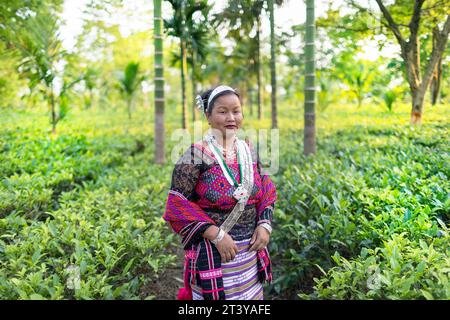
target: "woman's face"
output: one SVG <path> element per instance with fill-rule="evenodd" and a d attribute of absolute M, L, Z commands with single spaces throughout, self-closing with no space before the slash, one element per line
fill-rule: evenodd
<path fill-rule="evenodd" d="M 232 138 L 237 132 L 239 128 L 241 128 L 243 120 L 242 107 L 239 98 L 233 93 L 232 93 L 221 96 L 214 101 L 214 105 L 211 113 L 207 113 L 207 117 L 210 124 L 213 129 L 220 130 L 224 138 Z"/>

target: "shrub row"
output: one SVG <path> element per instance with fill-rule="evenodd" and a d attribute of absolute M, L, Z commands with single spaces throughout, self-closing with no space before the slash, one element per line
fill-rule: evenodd
<path fill-rule="evenodd" d="M 318 298 L 449 298 L 448 281 L 449 236 L 446 229 L 450 220 L 448 191 L 449 187 L 448 146 L 445 142 L 446 127 L 423 126 L 421 131 L 414 128 L 371 129 L 357 128 L 339 131 L 320 140 L 318 154 L 313 158 L 298 155 L 287 164 L 281 175 L 274 178 L 278 181 L 280 198 L 275 215 L 276 230 L 271 238 L 276 281 L 271 288 L 275 295 L 293 298 L 299 293 L 301 297 Z M 418 266 L 414 263 L 431 254 L 430 247 L 434 250 L 431 258 L 420 266 L 421 273 L 419 278 L 412 277 L 412 270 Z M 376 269 L 382 280 L 374 293 L 370 288 L 371 273 Z M 393 246 L 400 257 L 394 263 L 390 251 Z M 293 136 L 284 139 L 295 141 Z M 411 293 L 407 289 L 415 288 Z M 404 290 L 397 290 L 400 285 Z"/>

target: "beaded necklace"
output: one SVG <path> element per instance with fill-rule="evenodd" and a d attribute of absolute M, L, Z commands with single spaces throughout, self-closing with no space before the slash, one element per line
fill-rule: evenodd
<path fill-rule="evenodd" d="M 236 136 L 233 141 L 231 148 L 227 148 L 230 150 L 225 149 L 222 145 L 220 145 L 214 135 L 210 134 L 205 135 L 205 139 L 207 142 L 211 142 L 211 143 L 216 149 L 220 155 L 223 155 L 226 160 L 226 162 L 233 162 L 236 158 L 237 153 L 236 152 Z"/>
<path fill-rule="evenodd" d="M 237 148 L 236 152 L 240 176 L 240 183 L 237 182 L 226 162 L 223 157 L 223 155 L 215 138 L 213 135 L 209 134 L 205 136 L 205 140 L 207 141 L 210 148 L 213 153 L 218 161 L 223 173 L 230 184 L 236 188 L 235 192 L 233 193 L 233 197 L 240 202 L 246 201 L 248 198 L 248 191 L 243 184 L 244 182 L 244 178 L 242 166 L 242 158 Z M 236 144 L 236 138 L 233 143 L 234 147 Z M 245 161 L 243 162 L 247 165 Z"/>

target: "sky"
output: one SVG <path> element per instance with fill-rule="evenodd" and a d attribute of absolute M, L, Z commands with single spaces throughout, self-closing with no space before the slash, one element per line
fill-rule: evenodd
<path fill-rule="evenodd" d="M 63 27 L 61 34 L 63 38 L 63 42 L 66 49 L 72 49 L 75 43 L 75 37 L 81 32 L 82 28 L 83 9 L 84 9 L 88 0 L 65 0 L 63 15 L 63 20 L 66 21 L 66 26 Z M 285 4 L 280 8 L 275 8 L 276 24 L 284 31 L 288 31 L 292 25 L 302 23 L 305 19 L 305 8 L 302 0 L 287 0 Z M 127 17 L 118 13 L 111 20 L 117 22 L 122 26 L 121 33 L 125 36 L 130 30 L 143 29 L 151 27 L 149 19 L 147 19 L 141 14 L 142 10 L 132 10 L 136 15 Z M 139 7 L 150 3 L 152 1 L 145 0 L 127 0 L 126 2 L 130 9 Z M 226 0 L 218 0 L 214 1 L 210 0 L 209 2 L 214 4 L 214 11 L 219 11 L 225 6 Z M 171 14 L 170 4 L 163 2 L 163 18 L 169 18 Z M 263 32 L 268 33 L 268 24 L 263 24 Z M 315 12 L 317 14 L 324 10 L 320 5 Z"/>
<path fill-rule="evenodd" d="M 146 16 L 143 12 L 142 8 L 153 5 L 151 0 L 127 0 L 126 3 L 128 13 L 120 12 L 114 12 L 110 19 L 111 23 L 119 23 L 121 35 L 126 36 L 134 31 L 143 30 L 147 30 L 152 27 L 152 16 Z M 83 10 L 89 0 L 65 0 L 62 19 L 66 22 L 61 28 L 61 37 L 63 41 L 63 46 L 68 50 L 72 50 L 75 44 L 76 37 L 82 31 L 83 15 Z M 305 21 L 305 3 L 301 0 L 286 0 L 284 5 L 280 7 L 275 7 L 275 21 L 279 34 L 283 31 L 289 31 L 293 25 L 300 24 Z M 380 56 L 375 42 L 363 44 L 364 50 L 361 57 L 374 60 Z M 324 15 L 329 1 L 325 0 L 318 0 L 316 3 L 315 17 Z M 394 57 L 397 53 L 397 47 L 395 46 L 386 46 L 381 55 L 388 57 Z M 209 0 L 210 4 L 214 4 L 213 10 L 218 11 L 225 6 L 226 0 Z M 263 37 L 268 36 L 270 31 L 268 18 L 266 15 L 263 19 L 262 29 Z M 163 0 L 163 18 L 169 18 L 171 14 L 170 4 Z M 302 45 L 300 37 L 293 39 L 292 44 L 294 47 Z M 344 1 L 340 0 L 336 0 L 332 2 L 334 7 L 339 5 Z"/>

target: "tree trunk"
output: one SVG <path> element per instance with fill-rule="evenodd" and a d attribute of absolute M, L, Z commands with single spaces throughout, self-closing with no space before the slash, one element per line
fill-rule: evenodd
<path fill-rule="evenodd" d="M 274 0 L 269 0 L 270 22 L 270 28 L 271 56 L 270 69 L 271 67 L 271 112 L 272 128 L 278 128 L 277 115 L 277 101 L 276 97 L 277 93 L 276 86 L 277 86 L 276 75 L 276 55 L 275 48 L 276 50 L 275 33 L 274 10 Z"/>
<path fill-rule="evenodd" d="M 248 87 L 248 101 L 250 112 L 250 116 L 253 116 L 253 106 L 254 102 L 253 97 L 253 88 L 251 84 L 249 84 Z"/>
<path fill-rule="evenodd" d="M 192 58 L 192 63 L 191 68 L 192 66 L 191 72 L 192 92 L 192 104 L 193 102 L 192 109 L 192 120 L 193 122 L 197 120 L 196 107 L 196 100 L 195 98 L 197 94 L 197 84 L 195 76 L 195 58 L 193 53 Z"/>
<path fill-rule="evenodd" d="M 411 120 L 411 124 L 421 124 L 424 101 L 426 90 L 424 90 L 420 87 L 419 89 L 416 89 L 412 91 L 412 105 Z"/>
<path fill-rule="evenodd" d="M 364 99 L 361 95 L 357 94 L 358 108 L 359 109 L 361 108 L 363 100 Z"/>
<path fill-rule="evenodd" d="M 427 63 L 423 77 L 420 68 L 420 45 L 418 33 L 420 25 L 420 21 L 424 0 L 415 0 L 413 14 L 410 22 L 408 26 L 410 33 L 409 39 L 405 40 L 400 31 L 399 26 L 394 20 L 391 14 L 384 5 L 382 0 L 376 0 L 377 3 L 387 23 L 387 25 L 393 33 L 400 45 L 401 49 L 401 55 L 405 63 L 407 79 L 410 87 L 412 98 L 411 124 L 420 124 L 422 119 L 423 106 L 425 93 L 430 85 L 433 74 L 444 52 L 450 31 L 450 15 L 448 15 L 441 31 L 435 26 L 433 33 L 433 48 Z"/>
<path fill-rule="evenodd" d="M 436 67 L 433 73 L 432 80 L 430 85 L 431 97 L 431 102 L 433 106 L 438 102 L 439 98 L 440 90 L 442 75 L 442 57 L 441 57 L 438 62 Z M 439 35 L 439 30 L 437 27 L 433 29 L 433 48 L 435 48 L 437 44 L 437 39 Z"/>
<path fill-rule="evenodd" d="M 131 119 L 131 111 L 132 97 L 130 96 L 128 97 L 127 98 L 127 107 L 128 117 L 130 121 Z"/>
<path fill-rule="evenodd" d="M 247 95 L 248 87 L 247 89 L 248 81 L 244 81 L 244 82 L 241 88 L 240 89 L 239 93 L 240 95 L 240 99 L 241 105 L 245 108 L 247 100 Z M 242 111 L 245 112 L 245 110 Z"/>
<path fill-rule="evenodd" d="M 182 1 L 181 8 L 182 24 L 181 29 L 182 27 L 182 34 L 180 38 L 180 47 L 181 69 L 181 75 L 182 97 L 182 128 L 185 129 L 187 128 L 187 112 L 186 89 L 186 82 L 187 68 L 186 45 L 185 20 L 185 14 L 184 1 Z"/>
<path fill-rule="evenodd" d="M 57 119 L 55 107 L 55 101 L 54 97 L 53 84 L 51 84 L 50 87 L 50 105 L 51 109 L 52 133 L 55 134 L 56 134 L 56 127 Z"/>
<path fill-rule="evenodd" d="M 306 20 L 305 53 L 305 86 L 304 93 L 305 97 L 304 112 L 304 154 L 307 155 L 316 153 L 315 129 L 315 43 L 314 45 L 315 37 L 315 25 L 314 4 L 314 0 L 306 0 Z"/>
<path fill-rule="evenodd" d="M 91 88 L 89 91 L 90 97 L 90 101 L 89 108 L 91 109 L 93 108 L 94 96 L 93 91 Z"/>
<path fill-rule="evenodd" d="M 423 77 L 421 76 L 420 61 L 416 52 L 418 47 L 420 46 L 418 38 L 410 39 L 408 43 L 401 44 L 402 56 L 405 63 L 407 79 L 409 84 L 412 98 L 412 106 L 410 123 L 414 125 L 422 123 L 422 115 L 424 107 L 425 95 L 432 81 L 433 72 L 435 71 L 444 51 L 450 29 L 450 17 L 449 15 L 442 31 L 438 35 L 438 39 L 427 64 Z"/>
<path fill-rule="evenodd" d="M 155 116 L 154 131 L 155 151 L 154 158 L 156 164 L 163 164 L 165 161 L 164 146 L 165 140 L 164 117 L 164 104 L 165 106 L 164 92 L 163 45 L 162 30 L 161 1 L 163 0 L 154 0 L 154 60 L 155 76 L 154 80 L 155 88 L 154 86 Z"/>
<path fill-rule="evenodd" d="M 431 86 L 431 97 L 432 101 L 431 101 L 433 106 L 437 103 L 439 102 L 440 91 L 442 76 L 442 57 L 439 61 L 432 79 Z"/>
<path fill-rule="evenodd" d="M 187 72 L 186 63 L 187 65 L 186 58 L 186 45 L 184 39 L 181 39 L 180 53 L 181 55 L 181 76 L 182 98 L 182 128 L 185 129 L 187 128 L 187 110 L 186 91 L 186 79 L 185 79 Z"/>
<path fill-rule="evenodd" d="M 261 120 L 262 118 L 262 101 L 261 74 L 261 62 L 260 47 L 260 43 L 261 23 L 259 15 L 257 18 L 257 31 L 256 35 L 257 47 L 256 57 L 257 79 L 257 101 L 258 107 L 257 105 L 258 119 Z"/>

